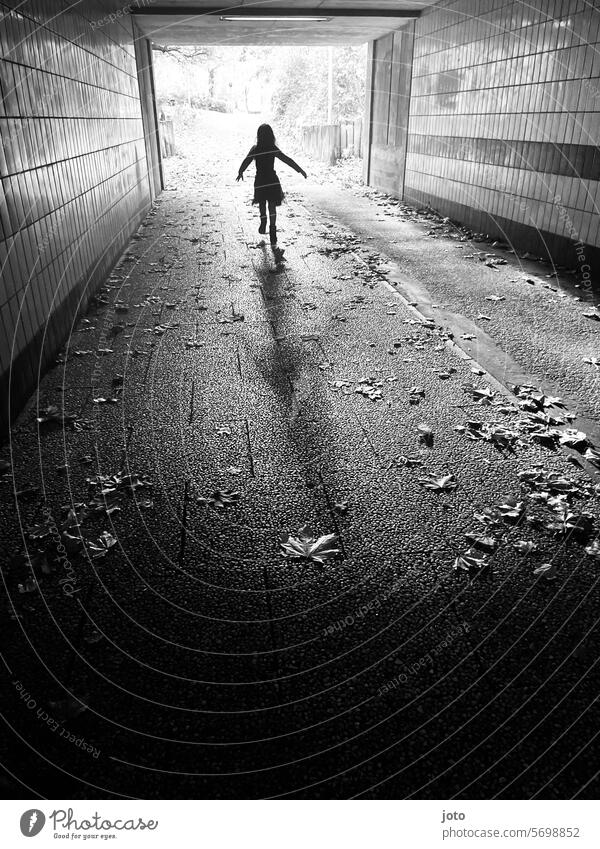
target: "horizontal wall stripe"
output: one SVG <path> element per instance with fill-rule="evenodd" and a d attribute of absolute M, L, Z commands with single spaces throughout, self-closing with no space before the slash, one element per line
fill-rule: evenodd
<path fill-rule="evenodd" d="M 410 136 L 408 151 L 412 153 L 508 167 L 512 167 L 583 179 L 600 180 L 600 147 L 591 145 L 482 138 L 465 138 L 453 136 L 415 135 Z"/>

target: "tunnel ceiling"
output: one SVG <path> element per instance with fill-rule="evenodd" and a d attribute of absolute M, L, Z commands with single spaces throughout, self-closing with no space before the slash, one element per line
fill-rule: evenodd
<path fill-rule="evenodd" d="M 222 0 L 218 3 L 202 0 L 183 2 L 179 0 L 160 0 L 156 2 L 138 0 L 139 6 L 131 8 L 139 28 L 144 36 L 159 45 L 189 44 L 248 45 L 317 45 L 365 43 L 400 27 L 409 20 L 419 15 L 422 9 L 434 4 L 435 0 L 339 0 L 324 0 L 316 3 L 309 0 L 278 0 L 258 3 L 247 0 Z M 259 16 L 259 21 L 221 20 L 227 16 Z M 293 16 L 307 16 L 327 18 L 323 21 L 293 20 Z M 268 20 L 268 17 L 276 17 L 282 20 Z"/>

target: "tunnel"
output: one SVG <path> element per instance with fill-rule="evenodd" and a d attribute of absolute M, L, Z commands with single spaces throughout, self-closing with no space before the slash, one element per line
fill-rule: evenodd
<path fill-rule="evenodd" d="M 10 798 L 72 798 L 76 808 L 91 799 L 314 799 L 591 800 L 598 794 L 597 675 L 600 535 L 600 8 L 593 0 L 165 0 L 0 0 L 0 394 L 1 701 L 0 786 Z M 320 159 L 308 148 L 310 125 L 259 143 L 263 113 L 199 108 L 201 122 L 167 144 L 160 94 L 162 50 L 199 46 L 335 50 L 363 45 L 366 62 L 360 145 Z M 258 176 L 260 155 L 269 157 L 266 201 Z"/>
<path fill-rule="evenodd" d="M 245 3 L 212 8 L 206 3 L 53 3 L 2 3 L 3 53 L 0 66 L 2 91 L 1 232 L 2 302 L 2 422 L 7 426 L 66 337 L 68 325 L 109 272 L 162 188 L 152 70 L 152 42 L 224 44 L 321 44 L 369 42 L 365 182 L 417 205 L 428 205 L 474 229 L 509 237 L 521 249 L 572 265 L 580 254 L 597 263 L 598 235 L 598 57 L 591 46 L 597 34 L 597 9 L 574 2 L 548 3 L 407 2 L 396 0 L 307 3 L 251 4 L 254 20 L 244 21 Z"/>

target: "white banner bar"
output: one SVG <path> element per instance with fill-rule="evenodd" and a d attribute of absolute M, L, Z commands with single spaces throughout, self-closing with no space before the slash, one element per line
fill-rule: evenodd
<path fill-rule="evenodd" d="M 77 844 L 143 847 L 237 849 L 363 849 L 434 849 L 438 847 L 493 847 L 498 849 L 528 847 L 572 847 L 576 849 L 598 849 L 600 845 L 600 819 L 597 802 L 588 801 L 274 801 L 11 801 L 2 802 L 0 821 L 0 846 L 13 847 Z"/>

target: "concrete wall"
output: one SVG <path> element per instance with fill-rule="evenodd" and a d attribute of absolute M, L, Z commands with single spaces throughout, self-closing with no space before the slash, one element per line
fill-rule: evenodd
<path fill-rule="evenodd" d="M 73 318 L 115 262 L 148 209 L 155 186 L 149 175 L 131 19 L 122 12 L 109 19 L 123 4 L 112 2 L 90 2 L 71 4 L 57 0 L 0 1 L 0 86 L 1 90 L 0 129 L 2 144 L 0 156 L 0 266 L 2 274 L 0 297 L 0 425 L 7 423 L 9 386 L 13 412 L 35 387 L 39 370 L 52 360 L 69 333 Z"/>
<path fill-rule="evenodd" d="M 373 170 L 372 182 L 417 204 L 427 204 L 479 231 L 511 239 L 521 248 L 574 265 L 592 265 L 593 276 L 600 279 L 600 148 L 600 6 L 579 0 L 529 0 L 522 2 L 499 0 L 444 0 L 424 12 L 415 24 L 407 154 L 397 144 L 399 159 L 391 174 L 380 167 Z M 384 96 L 374 100 L 374 152 L 376 134 L 386 134 L 377 124 L 388 125 Z M 375 44 L 375 57 L 389 51 L 389 37 Z"/>
<path fill-rule="evenodd" d="M 369 59 L 372 64 L 368 77 L 367 104 L 367 124 L 371 124 L 370 145 L 365 147 L 363 168 L 366 179 L 370 184 L 402 196 L 404 189 L 405 163 L 407 144 L 414 26 L 411 21 L 404 28 L 375 41 L 369 52 Z"/>

